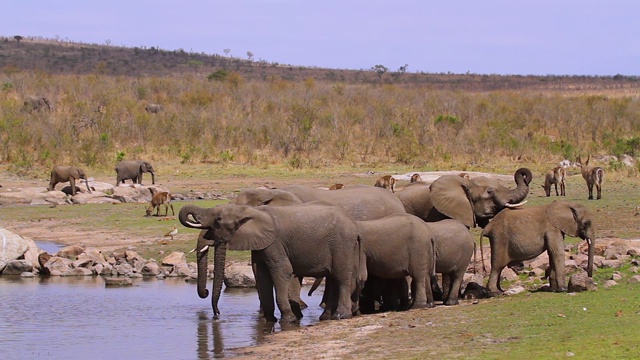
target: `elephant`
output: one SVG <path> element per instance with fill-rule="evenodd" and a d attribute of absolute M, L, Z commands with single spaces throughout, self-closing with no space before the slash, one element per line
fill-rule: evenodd
<path fill-rule="evenodd" d="M 361 285 L 366 277 L 366 268 L 363 263 L 362 247 L 356 224 L 342 208 L 321 202 L 314 202 L 287 206 L 253 206 L 230 204 L 219 205 L 208 209 L 190 205 L 183 207 L 178 214 L 181 225 L 202 230 L 197 242 L 197 292 L 202 299 L 209 295 L 206 285 L 208 251 L 211 246 L 215 248 L 212 305 L 215 318 L 219 318 L 220 312 L 217 305 L 222 287 L 226 250 L 251 250 L 256 268 L 256 282 L 265 320 L 275 322 L 273 292 L 275 287 L 276 302 L 281 314 L 280 323 L 294 322 L 299 319 L 293 312 L 288 300 L 288 288 L 292 276 L 328 277 L 326 292 L 330 294 L 327 298 L 327 305 L 319 320 L 351 318 L 354 312 L 352 305 L 357 299 Z"/>
<path fill-rule="evenodd" d="M 516 189 L 510 189 L 500 184 L 496 180 L 482 176 L 469 179 L 458 175 L 448 175 L 442 176 L 430 184 L 419 182 L 411 183 L 396 193 L 407 213 L 415 215 L 428 222 L 438 221 L 449 218 L 460 221 L 469 228 L 477 226 L 483 227 L 497 214 L 505 208 L 521 206 L 529 191 L 529 184 L 532 178 L 532 172 L 526 168 L 520 168 L 515 173 L 514 178 L 517 185 Z"/>
<path fill-rule="evenodd" d="M 445 219 L 435 222 L 425 222 L 433 237 L 434 241 L 435 265 L 435 272 L 443 275 L 443 283 L 448 285 L 443 286 L 443 305 L 457 305 L 463 279 L 474 252 L 475 242 L 468 228 L 463 224 L 456 220 L 450 219 Z M 435 278 L 430 281 L 435 284 Z"/>
<path fill-rule="evenodd" d="M 150 114 L 156 114 L 164 110 L 164 108 L 162 105 L 150 103 L 145 106 L 145 111 Z"/>
<path fill-rule="evenodd" d="M 39 111 L 45 108 L 51 112 L 52 108 L 48 99 L 44 97 L 40 96 L 28 96 L 24 98 L 23 107 L 23 111 L 31 112 L 35 110 Z"/>
<path fill-rule="evenodd" d="M 565 235 L 582 238 L 588 242 L 588 256 L 587 271 L 588 277 L 592 276 L 595 246 L 594 242 L 595 236 L 590 212 L 584 206 L 572 202 L 556 200 L 550 204 L 519 209 L 509 209 L 499 213 L 482 232 L 479 244 L 482 248 L 482 237 L 489 238 L 491 250 L 491 270 L 487 285 L 490 294 L 498 294 L 502 292 L 500 285 L 500 276 L 503 269 L 510 264 L 535 258 L 546 250 L 549 256 L 550 273 L 549 278 L 551 290 L 557 292 L 567 291 L 565 284 L 565 268 L 564 239 Z"/>
<path fill-rule="evenodd" d="M 431 280 L 435 275 L 433 236 L 427 224 L 418 217 L 408 214 L 394 214 L 380 219 L 364 221 L 356 221 L 362 240 L 363 251 L 366 258 L 367 275 L 383 279 L 397 279 L 404 283 L 406 275 L 411 277 L 412 293 L 411 309 L 435 307 L 431 287 Z M 401 291 L 402 287 L 389 289 L 381 288 L 377 290 L 383 294 L 395 294 Z M 381 284 L 403 284 L 396 282 L 386 282 L 382 280 Z M 367 297 L 372 304 L 376 294 Z M 370 304 L 369 309 L 373 310 L 374 306 Z"/>
<path fill-rule="evenodd" d="M 142 179 L 143 173 L 150 173 L 152 177 L 152 185 L 156 184 L 155 183 L 155 172 L 152 164 L 147 161 L 141 160 L 122 160 L 116 165 L 115 169 L 117 176 L 116 186 L 121 183 L 124 183 L 126 179 L 131 179 L 134 184 L 142 184 Z"/>
<path fill-rule="evenodd" d="M 88 183 L 86 175 L 83 169 L 73 166 L 69 166 L 55 165 L 51 171 L 50 183 L 49 184 L 48 191 L 54 191 L 56 183 L 65 182 L 70 182 L 72 195 L 76 195 L 76 187 L 75 182 L 79 179 L 84 179 L 88 192 L 91 193 Z"/>

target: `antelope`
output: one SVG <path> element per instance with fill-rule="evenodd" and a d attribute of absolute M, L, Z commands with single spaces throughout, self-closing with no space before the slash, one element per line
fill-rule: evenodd
<path fill-rule="evenodd" d="M 394 194 L 395 192 L 395 179 L 390 175 L 385 175 L 376 181 L 374 186 L 379 187 L 381 187 L 385 189 L 390 189 Z"/>
<path fill-rule="evenodd" d="M 544 189 L 547 197 L 549 197 L 551 192 L 551 186 L 554 185 L 555 187 L 556 196 L 565 196 L 565 169 L 559 166 L 548 171 L 545 176 L 545 184 L 542 186 Z M 560 194 L 558 194 L 558 183 L 560 186 Z"/>
<path fill-rule="evenodd" d="M 168 216 L 168 208 L 171 207 L 172 212 L 172 216 L 175 216 L 173 205 L 171 203 L 171 194 L 168 192 L 160 192 L 154 194 L 152 198 L 149 206 L 146 210 L 146 215 L 147 217 L 151 216 L 153 209 L 156 208 L 156 215 L 154 216 L 159 216 L 160 205 L 164 205 L 165 211 L 165 215 L 163 216 Z"/>
<path fill-rule="evenodd" d="M 591 200 L 593 199 L 593 188 L 595 184 L 597 192 L 597 199 L 601 199 L 601 188 L 604 176 L 604 170 L 600 167 L 594 167 L 592 168 L 588 166 L 590 158 L 590 154 L 584 164 L 582 162 L 578 155 L 576 165 L 581 168 L 581 173 L 587 184 L 589 195 L 588 199 Z"/>
<path fill-rule="evenodd" d="M 421 176 L 417 173 L 415 173 L 411 176 L 410 181 L 410 183 L 419 182 L 417 181 L 422 181 L 422 180 Z"/>
<path fill-rule="evenodd" d="M 338 183 L 331 185 L 332 186 L 328 189 L 331 190 L 338 190 L 343 188 L 344 186 L 344 185 L 340 183 Z"/>

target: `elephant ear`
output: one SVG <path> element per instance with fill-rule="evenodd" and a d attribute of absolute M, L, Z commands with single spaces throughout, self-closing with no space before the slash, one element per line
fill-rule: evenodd
<path fill-rule="evenodd" d="M 239 215 L 236 224 L 236 230 L 228 245 L 228 250 L 261 250 L 272 244 L 276 238 L 275 224 L 273 218 L 266 212 L 247 206 Z"/>
<path fill-rule="evenodd" d="M 557 200 L 546 206 L 546 212 L 549 222 L 556 228 L 563 232 L 563 233 L 573 237 L 577 237 L 579 233 L 578 230 L 578 219 L 582 218 L 581 212 L 584 210 L 580 207 L 563 201 L 557 201 Z"/>
<path fill-rule="evenodd" d="M 475 227 L 475 219 L 468 193 L 469 183 L 468 179 L 455 175 L 446 175 L 440 177 L 432 183 L 430 187 L 431 193 L 431 201 L 433 205 L 439 212 L 448 217 L 459 221 L 469 228 Z"/>
<path fill-rule="evenodd" d="M 69 176 L 75 179 L 79 179 L 80 177 L 80 172 L 78 168 L 74 167 L 71 167 L 69 171 Z"/>

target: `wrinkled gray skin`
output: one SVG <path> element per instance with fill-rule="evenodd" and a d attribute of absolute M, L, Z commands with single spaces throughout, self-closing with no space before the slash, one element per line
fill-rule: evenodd
<path fill-rule="evenodd" d="M 491 270 L 487 287 L 492 294 L 497 294 L 502 292 L 499 282 L 501 271 L 510 264 L 532 259 L 546 250 L 549 256 L 550 268 L 549 282 L 551 291 L 566 292 L 565 274 L 564 236 L 568 235 L 586 240 L 589 246 L 587 272 L 592 277 L 595 236 L 590 213 L 584 206 L 575 203 L 564 201 L 555 201 L 547 205 L 505 210 L 496 216 L 483 231 L 481 235 L 489 238 L 491 247 Z"/>
<path fill-rule="evenodd" d="M 57 183 L 64 182 L 70 182 L 71 187 L 72 195 L 76 195 L 76 186 L 75 184 L 76 180 L 81 179 L 87 180 L 86 175 L 83 169 L 78 168 L 74 166 L 67 166 L 57 165 L 52 168 L 48 191 L 54 190 Z M 85 181 L 86 186 L 89 193 L 91 193 L 88 183 Z"/>
<path fill-rule="evenodd" d="M 261 205 L 283 206 L 314 201 L 324 201 L 342 207 L 355 220 L 369 220 L 378 219 L 392 214 L 405 213 L 404 208 L 398 198 L 392 193 L 382 188 L 370 186 L 352 186 L 344 187 L 338 191 L 332 191 L 300 185 L 292 185 L 277 189 L 254 189 L 244 190 L 231 202 L 235 204 L 256 206 Z M 291 299 L 304 307 L 305 305 L 300 298 L 300 282 L 294 279 L 291 284 Z"/>
<path fill-rule="evenodd" d="M 520 168 L 515 173 L 514 177 L 517 187 L 513 189 L 506 188 L 496 180 L 485 177 L 478 177 L 469 179 L 455 175 L 446 175 L 439 178 L 429 185 L 421 182 L 411 183 L 396 194 L 403 204 L 406 212 L 415 215 L 428 222 L 437 221 L 449 218 L 460 221 L 469 228 L 477 226 L 483 227 L 497 214 L 504 208 L 516 205 L 525 199 L 529 191 L 529 184 L 532 178 L 531 171 L 525 168 Z"/>
<path fill-rule="evenodd" d="M 23 107 L 23 111 L 31 112 L 35 110 L 39 111 L 42 110 L 51 110 L 51 106 L 49 101 L 47 98 L 39 96 L 28 96 L 24 98 Z"/>
<path fill-rule="evenodd" d="M 155 184 L 155 172 L 152 164 L 147 161 L 141 160 L 122 160 L 116 165 L 115 169 L 117 176 L 116 186 L 121 183 L 124 183 L 126 179 L 131 179 L 134 184 L 142 184 L 142 177 L 143 173 L 150 173 L 152 177 L 152 184 Z"/>
<path fill-rule="evenodd" d="M 145 111 L 146 109 L 147 113 L 154 114 L 158 113 L 164 110 L 164 108 L 162 105 L 150 103 L 151 104 L 149 104 L 145 106 Z"/>
<path fill-rule="evenodd" d="M 286 206 L 265 206 L 255 207 L 243 205 L 227 204 L 207 209 L 191 205 L 184 206 L 179 213 L 180 222 L 185 226 L 207 230 L 198 237 L 197 252 L 198 275 L 197 288 L 200 297 L 207 297 L 206 283 L 208 250 L 212 245 L 215 249 L 212 305 L 215 317 L 220 316 L 217 304 L 222 288 L 226 250 L 251 250 L 256 264 L 256 280 L 265 318 L 269 321 L 277 321 L 274 315 L 275 307 L 272 294 L 275 287 L 276 302 L 281 314 L 280 322 L 294 322 L 298 320 L 288 301 L 288 288 L 292 276 L 329 277 L 327 292 L 333 295 L 328 297 L 326 309 L 321 316 L 320 320 L 349 318 L 353 316 L 352 301 L 357 298 L 357 291 L 366 275 L 366 267 L 359 272 L 359 262 L 363 258 L 356 223 L 340 208 L 322 202 Z"/>
<path fill-rule="evenodd" d="M 367 274 L 376 276 L 382 279 L 398 279 L 405 282 L 405 276 L 411 276 L 412 294 L 413 294 L 411 308 L 430 308 L 435 306 L 431 288 L 431 278 L 435 276 L 434 249 L 433 245 L 434 239 L 430 229 L 426 223 L 417 217 L 409 214 L 394 214 L 380 219 L 365 221 L 356 221 L 361 235 L 364 252 L 366 259 Z"/>
<path fill-rule="evenodd" d="M 425 223 L 430 230 L 434 239 L 435 262 L 436 266 L 435 272 L 443 275 L 443 282 L 448 284 L 444 290 L 443 305 L 457 305 L 461 287 L 465 273 L 473 255 L 475 242 L 468 228 L 457 220 L 446 219 L 441 221 Z M 437 281 L 432 278 L 432 282 Z"/>

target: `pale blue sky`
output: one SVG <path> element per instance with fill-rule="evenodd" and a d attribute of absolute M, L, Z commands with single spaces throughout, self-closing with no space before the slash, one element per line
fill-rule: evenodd
<path fill-rule="evenodd" d="M 109 40 L 112 45 L 159 47 L 166 50 L 178 49 L 224 55 L 223 49 L 230 49 L 232 56 L 246 58 L 249 50 L 258 59 L 287 64 L 352 69 L 368 69 L 379 63 L 394 71 L 406 63 L 409 71 L 491 74 L 578 75 L 640 75 L 640 0 L 471 0 L 467 1 L 367 0 L 356 1 L 266 0 L 203 1 L 129 0 L 92 1 L 88 0 L 20 0 L 2 4 L 1 36 L 39 36 L 102 44 Z"/>

